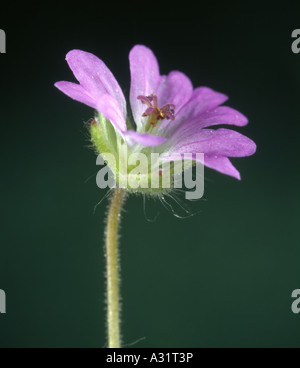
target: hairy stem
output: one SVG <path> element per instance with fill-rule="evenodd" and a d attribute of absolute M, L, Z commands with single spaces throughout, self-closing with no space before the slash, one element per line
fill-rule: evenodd
<path fill-rule="evenodd" d="M 118 249 L 118 232 L 120 220 L 120 214 L 125 195 L 125 190 L 116 188 L 115 190 L 110 204 L 107 221 L 106 236 L 106 265 L 107 287 L 107 316 L 108 338 L 108 348 L 120 348 L 121 341 L 120 334 L 120 307 L 119 284 L 119 272 Z"/>

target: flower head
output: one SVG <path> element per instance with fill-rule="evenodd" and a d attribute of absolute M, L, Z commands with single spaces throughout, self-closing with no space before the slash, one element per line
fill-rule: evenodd
<path fill-rule="evenodd" d="M 225 95 L 206 87 L 199 87 L 194 89 L 190 80 L 186 75 L 178 71 L 173 71 L 167 75 L 160 75 L 158 62 L 152 51 L 147 47 L 137 44 L 131 51 L 129 56 L 131 77 L 130 100 L 133 122 L 128 118 L 126 101 L 120 86 L 111 72 L 102 61 L 92 54 L 79 50 L 72 50 L 67 54 L 66 59 L 79 84 L 64 81 L 58 82 L 54 85 L 70 97 L 93 108 L 98 112 L 91 126 L 92 139 L 100 154 L 111 153 L 127 157 L 128 153 L 142 152 L 147 155 L 154 153 L 162 154 L 164 161 L 177 161 L 179 156 L 188 153 L 192 154 L 193 160 L 197 160 L 197 153 L 204 153 L 204 165 L 220 172 L 240 179 L 240 174 L 230 161 L 228 157 L 242 157 L 252 155 L 256 149 L 255 143 L 245 136 L 233 130 L 223 128 L 215 129 L 210 128 L 216 125 L 228 125 L 245 126 L 248 122 L 247 118 L 239 112 L 227 106 L 220 106 L 228 99 Z M 120 180 L 120 174 L 117 166 L 114 173 L 117 179 Z"/>

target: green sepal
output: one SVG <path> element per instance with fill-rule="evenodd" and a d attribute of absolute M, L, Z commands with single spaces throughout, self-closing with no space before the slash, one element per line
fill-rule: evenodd
<path fill-rule="evenodd" d="M 99 114 L 98 118 L 92 122 L 90 127 L 91 139 L 93 143 L 99 154 L 111 153 L 116 156 L 117 152 L 118 152 L 117 139 L 115 130 L 110 121 L 105 118 L 102 114 Z"/>

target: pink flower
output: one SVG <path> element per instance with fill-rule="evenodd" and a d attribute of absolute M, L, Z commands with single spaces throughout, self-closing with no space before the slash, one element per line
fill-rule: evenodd
<path fill-rule="evenodd" d="M 160 75 L 158 62 L 152 51 L 147 47 L 140 45 L 135 45 L 129 55 L 131 77 L 130 98 L 130 103 L 135 129 L 129 129 L 129 124 L 127 118 L 127 104 L 120 86 L 111 72 L 102 61 L 92 54 L 78 50 L 72 50 L 67 54 L 66 59 L 79 84 L 64 81 L 58 82 L 54 85 L 68 96 L 95 109 L 107 119 L 113 126 L 117 137 L 122 137 L 132 151 L 146 149 L 150 152 L 164 153 L 168 160 L 178 159 L 178 154 L 191 153 L 204 153 L 205 165 L 222 173 L 240 179 L 240 174 L 230 161 L 229 157 L 241 157 L 253 155 L 256 150 L 256 145 L 252 140 L 234 130 L 221 128 L 217 129 L 209 129 L 215 125 L 228 125 L 245 126 L 248 122 L 247 118 L 239 112 L 227 106 L 220 106 L 227 100 L 226 96 L 207 87 L 199 87 L 194 89 L 190 80 L 186 75 L 178 71 L 172 71 L 167 76 Z"/>

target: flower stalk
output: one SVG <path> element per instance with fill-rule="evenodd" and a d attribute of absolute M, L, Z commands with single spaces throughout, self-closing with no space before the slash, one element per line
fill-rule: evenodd
<path fill-rule="evenodd" d="M 110 204 L 107 221 L 106 236 L 106 266 L 107 288 L 107 319 L 108 341 L 108 348 L 120 348 L 121 343 L 120 322 L 120 294 L 119 287 L 120 281 L 119 270 L 118 247 L 118 231 L 120 223 L 120 214 L 125 197 L 125 190 L 116 188 L 115 190 Z"/>

